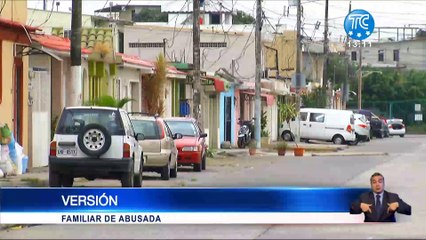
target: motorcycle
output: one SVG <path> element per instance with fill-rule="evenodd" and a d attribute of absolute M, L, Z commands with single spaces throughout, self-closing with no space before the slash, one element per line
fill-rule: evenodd
<path fill-rule="evenodd" d="M 240 119 L 238 119 L 239 121 L 240 128 L 238 132 L 238 140 L 237 142 L 238 148 L 245 148 L 248 144 L 252 138 L 254 122 L 254 118 L 252 118 L 252 120 L 247 121 L 243 121 Z"/>

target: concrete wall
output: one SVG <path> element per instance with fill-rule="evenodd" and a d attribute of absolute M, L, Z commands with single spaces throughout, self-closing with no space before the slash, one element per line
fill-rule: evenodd
<path fill-rule="evenodd" d="M 254 79 L 255 75 L 255 68 L 249 66 L 255 66 L 254 41 L 254 34 L 247 33 L 229 32 L 228 34 L 216 33 L 212 33 L 210 29 L 201 33 L 201 42 L 227 42 L 227 48 L 201 48 L 201 69 L 208 72 L 214 72 L 223 67 L 232 73 L 231 64 L 233 59 L 237 59 L 234 73 L 243 80 L 247 80 Z M 173 28 L 156 26 L 129 26 L 124 28 L 125 40 L 125 53 L 139 56 L 140 58 L 154 61 L 159 53 L 163 52 L 163 48 L 130 48 L 128 43 L 147 42 L 163 43 L 163 38 L 167 38 L 166 56 L 167 60 L 183 61 L 188 63 L 192 63 L 192 30 L 188 28 L 184 28 L 174 31 Z"/>
<path fill-rule="evenodd" d="M 51 12 L 50 9 L 45 11 L 40 9 L 35 9 L 29 8 L 27 9 L 25 5 L 25 9 L 27 10 L 28 17 L 26 20 L 26 24 L 33 26 L 39 26 L 42 24 L 43 29 L 46 34 L 50 34 L 52 27 L 62 27 L 66 30 L 71 30 L 71 12 L 57 12 L 55 11 Z M 82 15 L 82 27 L 93 27 L 92 18 L 90 15 Z M 22 1 L 25 2 L 27 1 Z"/>
<path fill-rule="evenodd" d="M 31 104 L 29 108 L 31 121 L 29 123 L 31 131 L 29 134 L 33 137 L 29 139 L 30 144 L 30 158 L 32 163 L 32 167 L 48 166 L 49 145 L 51 138 L 51 77 L 52 73 L 51 64 L 51 57 L 47 55 L 31 55 L 29 59 L 29 65 L 31 74 L 29 80 L 31 85 L 30 94 L 32 98 Z"/>
<path fill-rule="evenodd" d="M 136 100 L 135 101 L 127 103 L 124 108 L 127 111 L 132 111 L 133 104 L 137 106 L 133 110 L 137 109 L 141 110 L 141 99 L 142 99 L 141 80 L 140 72 L 136 69 L 128 68 L 120 68 L 117 74 L 116 78 L 120 79 L 120 93 L 121 99 L 127 96 L 128 97 Z M 138 88 L 139 96 L 133 96 L 132 91 L 132 86 Z M 133 85 L 132 83 L 138 83 L 137 85 Z"/>
<path fill-rule="evenodd" d="M 368 66 L 369 65 L 374 67 L 377 66 L 395 66 L 398 64 L 402 66 L 406 66 L 409 70 L 410 69 L 426 70 L 426 39 L 418 39 L 416 40 L 411 40 L 395 42 L 386 42 L 363 46 L 362 51 L 363 62 L 363 66 Z M 357 57 L 357 63 L 359 60 L 359 48 L 352 47 L 346 52 L 350 57 L 352 51 L 356 51 Z M 384 50 L 384 62 L 378 61 L 378 50 Z M 399 50 L 399 62 L 393 60 L 393 50 Z"/>

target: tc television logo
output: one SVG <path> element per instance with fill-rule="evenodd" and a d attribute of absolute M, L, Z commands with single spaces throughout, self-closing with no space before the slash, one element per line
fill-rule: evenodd
<path fill-rule="evenodd" d="M 355 40 L 359 40 L 361 41 L 366 39 L 371 36 L 374 30 L 375 24 L 373 16 L 367 11 L 361 9 L 357 9 L 352 11 L 346 16 L 344 23 L 344 26 L 345 30 L 349 37 Z"/>

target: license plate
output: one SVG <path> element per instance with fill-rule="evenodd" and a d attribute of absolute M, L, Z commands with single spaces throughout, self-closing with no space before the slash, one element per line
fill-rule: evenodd
<path fill-rule="evenodd" d="M 58 154 L 61 155 L 67 155 L 76 156 L 77 154 L 77 150 L 74 148 L 64 148 L 66 149 L 62 148 L 64 149 L 58 149 Z"/>

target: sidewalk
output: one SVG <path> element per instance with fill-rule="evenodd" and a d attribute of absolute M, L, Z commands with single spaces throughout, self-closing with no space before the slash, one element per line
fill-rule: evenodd
<path fill-rule="evenodd" d="M 338 152 L 349 148 L 349 145 L 341 145 L 327 144 L 315 142 L 311 143 L 298 143 L 297 146 L 305 149 L 305 153 L 304 156 L 312 156 L 313 153 L 327 153 Z M 230 149 L 218 149 L 216 154 L 223 156 L 237 157 L 239 156 L 248 155 L 248 147 L 241 149 L 235 146 Z M 276 142 L 272 142 L 268 145 L 256 150 L 256 155 L 277 155 L 277 151 L 274 148 Z M 294 156 L 293 150 L 296 146 L 295 142 L 288 142 L 287 147 L 286 156 Z"/>

